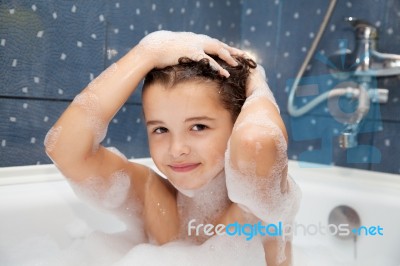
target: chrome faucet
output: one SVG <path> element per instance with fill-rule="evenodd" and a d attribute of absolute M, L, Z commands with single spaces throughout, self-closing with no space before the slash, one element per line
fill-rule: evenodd
<path fill-rule="evenodd" d="M 376 28 L 371 24 L 369 22 L 352 17 L 349 17 L 344 19 L 353 26 L 355 33 L 355 48 L 353 52 L 347 51 L 341 51 L 329 57 L 329 60 L 333 63 L 332 70 L 333 72 L 340 71 L 351 72 L 355 76 L 369 76 L 380 77 L 396 75 L 400 75 L 400 55 L 384 53 L 381 53 L 376 50 L 377 48 L 378 33 Z"/>
<path fill-rule="evenodd" d="M 369 88 L 369 81 L 362 81 L 356 90 L 357 92 L 358 104 L 357 108 L 353 114 L 349 116 L 346 122 L 347 125 L 345 130 L 341 134 L 339 137 L 339 146 L 342 148 L 352 148 L 358 145 L 357 137 L 362 119 L 366 116 L 369 111 L 370 107 L 371 96 L 369 95 L 368 91 L 374 91 Z"/>
<path fill-rule="evenodd" d="M 396 75 L 400 75 L 400 55 L 384 53 L 381 53 L 376 50 L 377 46 L 378 34 L 377 29 L 369 22 L 352 17 L 344 19 L 353 26 L 355 34 L 355 47 L 354 51 L 344 50 L 342 49 L 333 55 L 329 57 L 330 64 L 328 65 L 333 75 L 339 78 L 342 76 L 346 78 L 349 74 L 354 76 L 359 84 L 358 88 L 354 88 L 355 94 L 359 101 L 357 109 L 346 124 L 346 128 L 341 134 L 339 138 L 339 143 L 341 148 L 351 148 L 357 146 L 357 135 L 359 131 L 360 123 L 369 111 L 370 105 L 370 101 L 382 103 L 386 103 L 388 99 L 388 89 L 376 88 L 371 87 L 371 83 L 372 77 L 384 77 Z M 343 76 L 343 72 L 348 73 Z"/>

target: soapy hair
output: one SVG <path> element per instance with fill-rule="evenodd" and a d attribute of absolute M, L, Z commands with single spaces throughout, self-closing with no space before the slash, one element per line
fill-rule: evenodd
<path fill-rule="evenodd" d="M 252 68 L 256 68 L 257 64 L 253 60 L 239 56 L 235 56 L 236 61 L 238 62 L 238 66 L 231 66 L 221 59 L 217 57 L 212 58 L 230 73 L 230 77 L 227 78 L 219 74 L 218 70 L 215 70 L 210 64 L 208 59 L 204 58 L 199 61 L 195 61 L 186 57 L 179 58 L 179 64 L 160 69 L 154 69 L 146 75 L 143 87 L 143 91 L 149 86 L 156 83 L 161 84 L 167 87 L 172 87 L 180 83 L 189 81 L 210 83 L 215 84 L 221 102 L 224 108 L 230 112 L 233 122 L 236 120 L 246 99 L 246 82 Z"/>

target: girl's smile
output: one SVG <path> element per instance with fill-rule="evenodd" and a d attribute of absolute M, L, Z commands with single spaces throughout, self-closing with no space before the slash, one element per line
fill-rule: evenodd
<path fill-rule="evenodd" d="M 200 163 L 183 163 L 181 164 L 176 164 L 170 165 L 171 169 L 176 172 L 187 172 L 191 171 L 195 169 L 199 166 L 200 166 Z"/>

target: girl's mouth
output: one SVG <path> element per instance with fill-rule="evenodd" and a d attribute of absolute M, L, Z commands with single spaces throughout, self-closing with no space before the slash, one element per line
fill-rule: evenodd
<path fill-rule="evenodd" d="M 201 163 L 187 163 L 183 164 L 177 164 L 169 165 L 172 170 L 176 172 L 188 172 L 193 170 L 197 168 L 200 164 Z"/>

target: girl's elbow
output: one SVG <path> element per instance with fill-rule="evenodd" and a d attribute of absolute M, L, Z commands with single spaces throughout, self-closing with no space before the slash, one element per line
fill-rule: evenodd
<path fill-rule="evenodd" d="M 259 158 L 264 158 L 273 156 L 277 150 L 277 140 L 276 136 L 272 134 L 268 134 L 267 129 L 262 127 L 246 127 L 246 128 L 241 129 L 240 135 L 239 133 L 235 140 L 237 147 L 237 151 L 245 157 L 250 161 L 253 161 Z"/>

